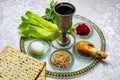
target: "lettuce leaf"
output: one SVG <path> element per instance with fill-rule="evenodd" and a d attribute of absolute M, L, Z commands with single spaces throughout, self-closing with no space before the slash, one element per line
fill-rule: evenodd
<path fill-rule="evenodd" d="M 49 40 L 53 40 L 59 37 L 61 33 L 62 32 L 58 29 L 57 25 L 50 22 L 44 19 L 38 15 L 34 13 L 30 12 L 32 11 L 28 11 L 24 14 L 26 14 L 27 18 L 26 18 L 22 16 L 21 18 L 22 22 L 19 26 L 18 29 L 21 30 L 21 36 L 22 36 L 28 39 L 33 39 L 37 38 L 38 39 Z"/>

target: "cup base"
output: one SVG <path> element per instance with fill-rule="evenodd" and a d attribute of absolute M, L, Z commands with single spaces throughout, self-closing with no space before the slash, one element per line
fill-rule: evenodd
<path fill-rule="evenodd" d="M 75 39 L 74 35 L 70 34 L 65 35 L 68 36 L 69 36 L 69 42 L 68 40 L 67 44 L 63 45 L 59 42 L 59 38 L 53 41 L 52 42 L 52 46 L 57 49 L 68 49 L 72 47 L 75 43 L 76 40 Z"/>
<path fill-rule="evenodd" d="M 61 36 L 57 39 L 57 43 L 61 45 L 62 46 L 67 46 L 70 42 L 70 38 L 68 34 L 64 40 L 62 36 Z"/>

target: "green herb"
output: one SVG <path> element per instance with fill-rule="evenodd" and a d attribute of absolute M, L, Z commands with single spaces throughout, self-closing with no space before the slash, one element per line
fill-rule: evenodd
<path fill-rule="evenodd" d="M 23 22 L 19 25 L 18 29 L 22 30 L 21 31 L 21 35 L 26 38 L 31 39 L 37 38 L 47 40 L 53 40 L 60 36 L 61 32 L 60 31 L 57 27 L 57 25 L 50 22 L 44 19 L 36 14 L 33 13 L 29 11 L 27 11 L 26 14 L 27 18 L 23 17 L 24 16 L 21 17 L 22 21 Z"/>
<path fill-rule="evenodd" d="M 75 27 L 75 25 L 70 26 L 72 27 L 67 31 L 70 35 L 72 33 Z"/>
<path fill-rule="evenodd" d="M 45 15 L 46 13 L 45 18 L 47 18 L 47 20 L 49 20 L 51 22 L 55 24 L 57 24 L 56 19 L 56 13 L 54 11 L 54 7 L 57 3 L 57 1 L 52 0 L 50 3 L 50 8 L 46 8 Z"/>
<path fill-rule="evenodd" d="M 54 6 L 59 2 L 52 0 L 50 3 L 50 8 L 46 8 L 45 14 L 46 14 L 44 17 L 45 19 L 55 24 L 57 24 L 57 20 L 56 17 L 57 17 L 55 12 L 54 11 Z M 70 29 L 69 28 L 68 32 L 70 35 L 73 31 L 75 27 L 73 24 Z"/>

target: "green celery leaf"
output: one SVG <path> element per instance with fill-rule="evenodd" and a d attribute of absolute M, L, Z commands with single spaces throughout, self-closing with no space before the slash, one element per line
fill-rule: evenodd
<path fill-rule="evenodd" d="M 19 26 L 18 29 L 21 30 L 21 35 L 26 38 L 31 39 L 36 39 L 34 38 L 48 40 L 53 40 L 57 38 L 61 35 L 61 31 L 58 29 L 57 25 L 50 22 L 44 19 L 36 14 L 33 13 L 29 11 L 27 11 L 26 14 L 27 18 L 26 18 L 22 16 L 21 18 L 22 22 Z"/>

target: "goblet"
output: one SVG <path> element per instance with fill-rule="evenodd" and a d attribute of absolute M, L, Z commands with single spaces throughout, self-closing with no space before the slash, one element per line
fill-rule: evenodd
<path fill-rule="evenodd" d="M 57 3 L 59 4 L 55 5 L 54 10 L 57 16 L 57 22 L 58 28 L 62 31 L 62 35 L 59 37 L 57 41 L 60 45 L 65 46 L 69 44 L 70 42 L 69 36 L 67 34 L 68 29 L 72 26 L 72 18 L 74 11 L 75 13 L 75 8 L 72 4 L 65 2 L 60 2 L 62 3 Z"/>

